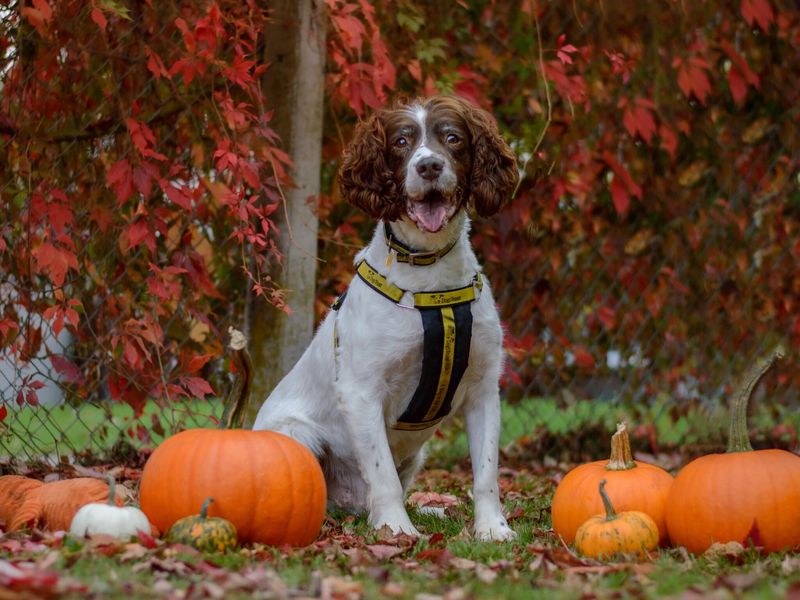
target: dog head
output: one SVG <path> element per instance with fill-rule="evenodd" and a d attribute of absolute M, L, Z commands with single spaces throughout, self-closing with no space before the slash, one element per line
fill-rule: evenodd
<path fill-rule="evenodd" d="M 494 214 L 510 199 L 518 180 L 515 156 L 498 132 L 497 126 L 488 113 L 457 97 L 439 96 L 397 105 L 377 112 L 357 126 L 353 140 L 346 149 L 338 176 L 339 188 L 344 198 L 374 217 L 390 221 L 408 217 L 422 232 L 435 233 L 443 229 L 456 213 L 470 203 L 481 217 Z"/>

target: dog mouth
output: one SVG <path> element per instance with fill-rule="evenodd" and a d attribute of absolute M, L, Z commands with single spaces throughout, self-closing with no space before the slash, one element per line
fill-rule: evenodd
<path fill-rule="evenodd" d="M 409 217 L 420 230 L 430 233 L 436 233 L 442 230 L 452 217 L 457 207 L 449 197 L 436 190 L 430 190 L 418 199 L 409 199 L 407 203 L 407 212 Z"/>

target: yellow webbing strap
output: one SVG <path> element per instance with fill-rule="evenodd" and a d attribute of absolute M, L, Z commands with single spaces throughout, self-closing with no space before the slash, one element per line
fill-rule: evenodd
<path fill-rule="evenodd" d="M 399 303 L 406 291 L 388 282 L 385 277 L 380 274 L 365 261 L 361 261 L 356 270 L 357 274 L 371 287 L 395 303 Z"/>
<path fill-rule="evenodd" d="M 481 292 L 483 283 L 481 274 L 477 273 L 472 283 L 460 288 L 436 292 L 413 292 L 414 308 L 440 308 L 474 301 L 477 297 L 476 291 Z M 386 278 L 364 260 L 357 267 L 356 272 L 368 285 L 387 298 L 399 304 L 406 292 L 406 291 L 388 282 Z"/>

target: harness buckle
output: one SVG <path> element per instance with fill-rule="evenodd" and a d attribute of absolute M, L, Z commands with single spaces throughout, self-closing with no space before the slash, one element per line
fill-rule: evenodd
<path fill-rule="evenodd" d="M 419 262 L 418 264 L 417 260 L 421 260 L 425 259 L 430 260 L 432 254 L 428 252 L 410 252 L 406 254 L 407 258 L 407 263 L 411 266 L 425 265 L 430 263 Z M 435 262 L 435 256 L 432 262 Z"/>
<path fill-rule="evenodd" d="M 409 309 L 413 310 L 416 309 L 414 297 L 413 293 L 409 291 L 405 291 L 403 295 L 400 299 L 396 304 L 399 308 Z M 410 304 L 404 304 L 403 302 L 406 298 L 410 298 Z"/>
<path fill-rule="evenodd" d="M 477 273 L 473 279 L 472 284 L 474 292 L 474 297 L 473 302 L 477 302 L 480 298 L 482 291 L 483 286 L 483 282 L 480 273 Z"/>

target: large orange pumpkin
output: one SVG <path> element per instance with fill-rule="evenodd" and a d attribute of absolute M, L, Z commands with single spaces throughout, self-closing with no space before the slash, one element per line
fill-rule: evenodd
<path fill-rule="evenodd" d="M 167 531 L 179 519 L 196 514 L 198 508 L 209 495 L 215 499 L 208 516 L 222 517 L 234 523 L 241 542 L 258 542 L 274 545 L 307 545 L 317 537 L 324 519 L 326 506 L 326 486 L 321 468 L 315 456 L 301 444 L 278 432 L 235 429 L 190 429 L 168 438 L 152 453 L 144 468 L 140 485 L 140 506 L 152 523 L 162 531 Z M 230 423 L 243 414 L 242 405 L 246 403 L 249 389 L 250 363 L 243 348 L 234 357 L 241 378 L 228 402 L 223 420 Z"/>
<path fill-rule="evenodd" d="M 768 359 L 760 361 L 747 375 L 732 403 L 730 431 L 727 452 L 703 456 L 691 462 L 680 471 L 670 491 L 667 503 L 666 522 L 671 541 L 696 553 L 702 553 L 715 542 L 725 543 L 733 541 L 758 545 L 771 552 L 800 546 L 800 456 L 779 449 L 753 450 L 748 436 L 746 416 L 749 399 L 760 380 L 783 353 L 779 347 Z"/>
<path fill-rule="evenodd" d="M 268 431 L 194 429 L 181 432 L 165 440 L 152 454 L 145 465 L 140 486 L 140 506 L 147 516 L 161 531 L 168 531 L 177 520 L 195 514 L 205 498 L 212 496 L 216 500 L 209 511 L 209 516 L 225 518 L 234 524 L 241 542 L 258 542 L 274 545 L 307 545 L 318 536 L 325 515 L 326 489 L 323 474 L 316 457 L 300 443 L 280 433 Z"/>
<path fill-rule="evenodd" d="M 660 543 L 665 546 L 667 540 L 664 516 L 664 509 L 668 492 L 674 478 L 660 467 L 644 462 L 635 462 L 632 457 L 628 435 L 625 425 L 621 423 L 612 437 L 610 461 L 602 460 L 580 465 L 569 471 L 557 487 L 552 500 L 551 512 L 553 529 L 568 543 L 574 542 L 578 528 L 591 517 L 603 513 L 604 505 L 597 490 L 602 479 L 607 480 L 606 491 L 618 511 L 639 511 L 648 514 L 658 526 Z"/>

